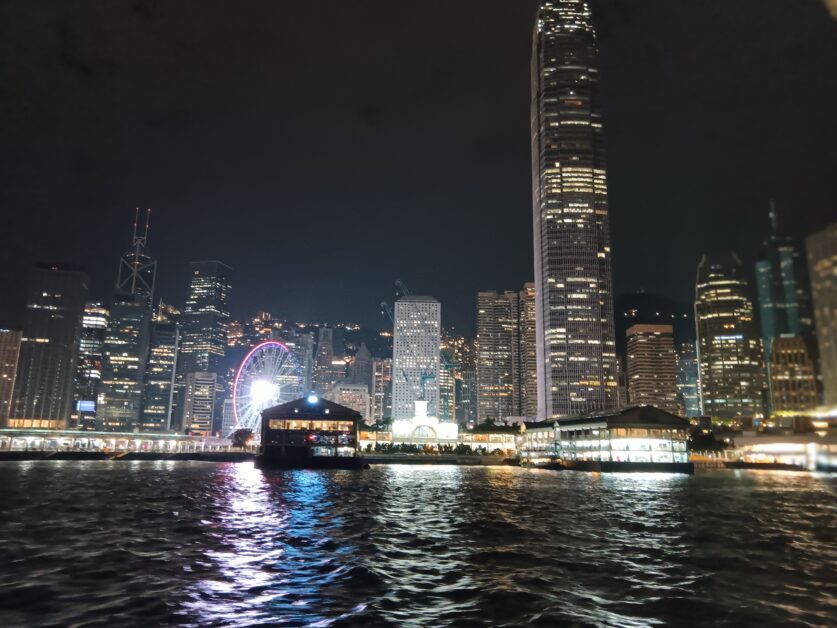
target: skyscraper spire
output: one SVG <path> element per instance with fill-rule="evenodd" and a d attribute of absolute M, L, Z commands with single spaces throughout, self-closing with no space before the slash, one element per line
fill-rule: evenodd
<path fill-rule="evenodd" d="M 533 167 L 533 214 L 537 311 L 538 417 L 543 418 L 611 409 L 618 404 L 608 203 L 603 128 L 599 105 L 596 41 L 589 3 L 583 0 L 541 0 L 533 41 L 531 123 Z"/>
<path fill-rule="evenodd" d="M 136 207 L 133 228 L 132 247 L 121 256 L 116 287 L 117 293 L 138 295 L 146 299 L 150 308 L 153 302 L 153 296 L 156 278 L 156 261 L 146 253 L 146 249 L 150 224 L 151 208 L 147 209 L 145 213 L 145 223 L 140 234 L 139 222 L 140 209 Z"/>

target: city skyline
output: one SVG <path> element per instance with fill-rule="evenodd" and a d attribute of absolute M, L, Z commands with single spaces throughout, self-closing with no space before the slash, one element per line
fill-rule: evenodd
<path fill-rule="evenodd" d="M 163 43 L 146 46 L 142 60 L 163 71 L 161 93 L 173 106 L 134 97 L 144 79 L 120 87 L 120 110 L 107 98 L 88 103 L 81 94 L 65 99 L 51 132 L 36 129 L 66 85 L 86 84 L 85 95 L 113 87 L 104 53 L 117 60 L 113 73 L 137 64 L 108 32 L 84 32 L 80 19 L 69 19 L 59 58 L 49 58 L 38 90 L 14 90 L 24 76 L 12 73 L 9 94 L 27 94 L 28 101 L 4 94 L 15 124 L 0 155 L 6 176 L 4 203 L 12 215 L 2 237 L 6 273 L 0 278 L 9 297 L 0 310 L 0 324 L 20 328 L 27 267 L 36 262 L 56 260 L 84 266 L 91 275 L 91 300 L 106 300 L 116 279 L 112 262 L 127 246 L 123 230 L 136 206 L 154 208 L 148 247 L 159 261 L 157 293 L 176 303 L 185 290 L 189 260 L 219 258 L 234 267 L 235 317 L 261 308 L 299 319 L 344 319 L 384 326 L 375 304 L 391 295 L 396 276 L 445 303 L 446 324 L 471 332 L 477 291 L 512 289 L 531 279 L 531 232 L 518 218 L 529 213 L 528 79 L 531 27 L 537 2 L 495 4 L 490 12 L 473 13 L 477 3 L 415 8 L 415 26 L 389 24 L 375 1 L 340 18 L 360 21 L 370 37 L 356 85 L 347 84 L 334 121 L 318 129 L 301 105 L 262 81 L 253 104 L 232 101 L 220 112 L 201 85 L 170 80 L 180 70 L 168 65 L 165 41 L 189 37 L 182 14 L 99 9 L 96 23 L 109 24 L 135 42 L 144 42 L 150 21 L 163 23 Z M 606 120 L 615 295 L 643 288 L 685 302 L 689 300 L 694 264 L 711 248 L 736 250 L 747 266 L 757 259 L 759 243 L 770 234 L 764 220 L 770 198 L 775 198 L 784 231 L 798 240 L 826 226 L 837 191 L 831 176 L 835 126 L 828 116 L 837 95 L 828 63 L 835 50 L 834 23 L 822 3 L 813 0 L 790 7 L 780 2 L 707 3 L 699 10 L 659 3 L 592 2 L 599 39 L 603 113 Z M 321 165 L 280 122 L 270 122 L 265 140 L 258 140 L 250 122 L 276 104 L 279 120 L 292 118 L 308 134 L 335 131 L 329 124 L 344 124 L 340 139 L 359 159 L 341 159 L 335 182 L 303 200 L 294 179 L 311 193 L 310 176 Z M 237 74 L 239 60 L 260 52 L 293 83 L 340 60 L 312 51 L 305 76 L 281 63 L 282 54 L 298 39 L 275 45 L 276 8 L 255 4 L 245 18 L 264 17 L 253 39 L 231 39 L 235 54 L 225 66 L 203 59 L 213 72 Z M 334 255 L 308 261 L 307 273 L 263 263 L 261 249 L 278 246 L 287 260 L 301 256 L 308 239 L 294 234 L 315 234 L 353 250 L 355 280 L 334 281 Z M 418 70 L 418 86 L 442 83 L 441 88 L 414 93 L 388 66 L 401 61 L 414 68 L 421 31 L 441 40 L 427 70 Z M 824 104 L 796 124 L 793 138 L 775 131 L 781 120 L 792 118 L 796 100 L 781 85 L 795 86 Z M 34 39 L 51 40 L 55 32 L 38 8 L 19 5 L 8 9 Z M 317 7 L 293 8 L 301 24 L 317 23 L 339 43 L 343 25 Z M 424 212 L 410 239 L 387 237 L 392 215 Z M 438 270 L 461 256 L 474 260 L 455 281 L 437 281 Z M 756 68 L 728 53 L 738 40 L 749 37 L 749 54 L 763 60 Z M 12 35 L 13 69 L 32 63 L 32 52 Z M 455 45 L 449 30 L 478 15 L 485 34 L 463 29 Z M 228 27 L 214 11 L 201 14 L 210 33 L 224 34 Z M 422 245 L 437 241 L 438 261 L 420 264 Z M 654 242 L 669 260 L 660 266 L 642 254 Z M 384 38 L 392 61 L 377 61 L 369 55 Z M 656 242 L 660 234 L 690 233 L 678 244 Z M 137 118 L 145 132 L 139 137 L 123 130 L 124 125 Z M 698 57 L 688 33 L 706 31 Z M 66 149 L 50 151 L 56 132 L 67 136 Z M 217 134 L 223 118 L 240 140 Z M 396 147 L 386 139 L 401 134 L 413 148 Z M 475 97 L 493 105 L 473 118 Z M 395 176 L 383 163 L 391 163 L 415 174 Z M 491 257 L 485 250 L 504 246 L 511 254 Z M 481 132 L 487 120 L 495 122 L 490 140 Z M 177 163 L 151 157 L 158 147 L 166 154 Z M 727 28 L 722 31 L 708 27 L 722 17 Z M 744 165 L 731 178 L 727 162 Z M 424 195 L 404 193 L 415 188 L 419 176 Z M 34 127 L 36 142 L 20 145 Z M 440 169 L 413 166 L 438 160 Z M 654 142 L 641 142 L 653 125 Z M 35 183 L 49 179 L 53 184 L 42 190 Z M 290 155 L 301 156 L 298 166 L 287 162 Z M 710 94 L 732 94 L 722 102 Z"/>

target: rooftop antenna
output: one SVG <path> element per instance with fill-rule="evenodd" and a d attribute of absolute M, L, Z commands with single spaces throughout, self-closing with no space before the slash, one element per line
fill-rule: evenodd
<path fill-rule="evenodd" d="M 121 256 L 116 288 L 117 292 L 143 296 L 148 302 L 150 308 L 153 304 L 153 295 L 156 276 L 156 261 L 145 253 L 150 225 L 151 208 L 146 208 L 145 223 L 141 236 L 139 232 L 139 223 L 140 209 L 135 207 L 135 218 L 133 226 L 132 248 Z"/>

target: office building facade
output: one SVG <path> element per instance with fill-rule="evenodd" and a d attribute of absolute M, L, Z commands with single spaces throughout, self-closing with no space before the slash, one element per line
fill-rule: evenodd
<path fill-rule="evenodd" d="M 533 176 L 533 214 L 537 311 L 538 417 L 542 419 L 613 409 L 617 404 L 617 370 L 614 333 L 611 259 L 605 154 L 596 61 L 596 39 L 589 3 L 581 0 L 542 0 L 538 11 L 533 43 L 531 121 Z"/>
<path fill-rule="evenodd" d="M 824 229 L 808 237 L 806 241 L 807 260 L 811 283 L 812 298 L 816 328 L 820 369 L 822 380 L 824 403 L 828 405 L 837 405 L 837 223 L 833 223 Z"/>
<path fill-rule="evenodd" d="M 54 265 L 38 265 L 31 271 L 28 284 L 27 309 L 8 425 L 13 428 L 58 429 L 66 428 L 72 410 L 74 378 L 82 318 L 88 287 L 88 276 L 79 269 Z"/>
<path fill-rule="evenodd" d="M 651 405 L 676 415 L 683 415 L 677 383 L 677 358 L 674 346 L 673 329 L 672 325 L 658 325 L 636 324 L 627 329 L 627 376 L 629 400 L 632 405 Z"/>
<path fill-rule="evenodd" d="M 438 392 L 441 338 L 441 304 L 431 297 L 410 296 L 404 297 L 395 302 L 394 317 L 393 360 L 393 419 L 410 419 L 415 415 L 415 401 L 422 400 L 427 402 L 429 416 L 438 416 Z"/>
<path fill-rule="evenodd" d="M 755 323 L 753 303 L 749 295 L 749 287 L 740 260 L 733 254 L 711 259 L 705 256 L 698 265 L 695 302 L 695 317 L 703 412 L 710 416 L 728 419 L 757 416 L 763 414 L 763 369 L 761 339 Z"/>

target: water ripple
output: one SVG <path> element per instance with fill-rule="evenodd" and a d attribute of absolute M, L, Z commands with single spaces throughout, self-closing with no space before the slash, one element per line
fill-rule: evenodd
<path fill-rule="evenodd" d="M 837 622 L 835 567 L 837 563 L 837 478 L 776 472 L 717 472 L 686 476 L 561 473 L 498 468 L 390 466 L 362 472 L 261 472 L 248 465 L 166 462 L 0 463 L 0 556 L 0 625 L 17 625 L 352 626 L 593 625 L 638 626 L 673 624 L 758 624 L 833 625 Z"/>

